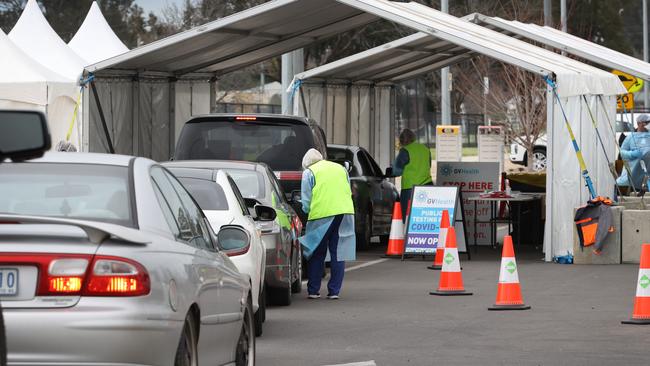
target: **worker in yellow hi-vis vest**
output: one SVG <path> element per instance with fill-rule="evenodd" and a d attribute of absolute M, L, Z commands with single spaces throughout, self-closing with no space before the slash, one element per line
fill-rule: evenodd
<path fill-rule="evenodd" d="M 425 145 L 415 142 L 416 138 L 415 133 L 409 129 L 404 129 L 399 135 L 400 150 L 392 166 L 392 174 L 386 175 L 401 176 L 401 187 L 400 200 L 402 212 L 402 220 L 406 219 L 408 206 L 413 186 L 421 185 L 432 185 L 433 183 L 431 176 L 431 152 Z"/>
<path fill-rule="evenodd" d="M 336 163 L 324 160 L 321 154 L 315 149 L 310 149 L 304 156 L 302 164 L 304 168 L 301 185 L 301 201 L 303 211 L 308 214 L 305 236 L 300 238 L 303 253 L 308 260 L 308 299 L 315 299 L 320 298 L 320 290 L 325 261 L 329 256 L 331 273 L 328 285 L 328 299 L 338 299 L 343 280 L 345 265 L 345 261 L 355 260 L 356 246 L 354 223 L 354 208 L 348 173 L 344 167 Z"/>

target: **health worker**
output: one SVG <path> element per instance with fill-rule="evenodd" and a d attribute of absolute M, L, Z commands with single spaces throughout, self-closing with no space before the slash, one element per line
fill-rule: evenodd
<path fill-rule="evenodd" d="M 402 219 L 405 221 L 413 187 L 420 185 L 433 185 L 431 174 L 431 152 L 425 145 L 415 142 L 416 136 L 412 130 L 408 129 L 404 129 L 400 134 L 399 138 L 400 150 L 392 166 L 392 176 L 401 176 L 401 189 L 400 198 L 402 213 Z"/>
<path fill-rule="evenodd" d="M 634 186 L 637 191 L 641 188 L 644 178 L 648 174 L 641 162 L 644 162 L 646 167 L 650 167 L 650 133 L 646 127 L 650 121 L 650 115 L 642 114 L 637 119 L 637 125 L 636 132 L 632 132 L 628 134 L 621 147 L 621 157 L 630 164 L 631 178 L 625 168 L 617 181 L 618 186 Z"/>

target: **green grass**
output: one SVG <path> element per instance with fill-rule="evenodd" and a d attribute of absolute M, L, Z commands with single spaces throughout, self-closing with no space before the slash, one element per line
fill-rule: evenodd
<path fill-rule="evenodd" d="M 476 147 L 463 147 L 462 150 L 462 155 L 465 156 L 477 156 L 478 154 L 478 148 Z M 436 149 L 434 148 L 430 148 L 432 160 L 436 160 Z"/>

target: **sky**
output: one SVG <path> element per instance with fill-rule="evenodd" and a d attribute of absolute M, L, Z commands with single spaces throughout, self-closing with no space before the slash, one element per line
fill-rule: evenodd
<path fill-rule="evenodd" d="M 135 3 L 142 7 L 145 11 L 145 15 L 151 11 L 152 11 L 157 15 L 161 15 L 161 9 L 165 7 L 168 4 L 176 4 L 180 7 L 183 3 L 183 0 L 135 0 Z"/>

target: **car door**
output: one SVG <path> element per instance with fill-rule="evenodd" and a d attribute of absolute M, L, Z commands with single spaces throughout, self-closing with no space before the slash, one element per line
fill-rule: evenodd
<path fill-rule="evenodd" d="M 176 226 L 178 244 L 188 246 L 191 250 L 192 258 L 186 265 L 187 279 L 177 279 L 176 285 L 180 289 L 179 293 L 184 293 L 184 287 L 197 287 L 196 294 L 185 294 L 195 298 L 184 300 L 198 303 L 200 318 L 199 357 L 202 364 L 214 364 L 218 365 L 232 361 L 231 355 L 237 340 L 233 334 L 238 334 L 241 324 L 242 305 L 240 301 L 242 297 L 242 286 L 226 288 L 225 283 L 233 284 L 236 280 L 237 273 L 226 265 L 224 256 L 216 250 L 205 219 L 198 206 L 187 192 L 171 173 L 161 168 L 153 167 L 151 175 L 155 183 L 161 206 L 167 208 L 165 215 L 171 227 Z"/>
<path fill-rule="evenodd" d="M 285 258 L 289 258 L 292 268 L 296 268 L 298 262 L 299 248 L 299 243 L 295 239 L 301 234 L 294 232 L 294 224 L 295 220 L 295 217 L 297 217 L 291 208 L 276 179 L 268 167 L 266 174 L 269 179 L 273 206 L 276 211 L 277 215 L 276 221 L 279 223 L 281 230 L 281 257 Z M 293 257 L 289 257 L 293 254 Z"/>
<path fill-rule="evenodd" d="M 383 189 L 382 182 L 383 180 L 379 172 L 375 170 L 371 162 L 369 154 L 361 147 L 357 153 L 357 159 L 358 159 L 362 169 L 362 174 L 367 182 L 369 190 L 369 198 L 371 202 L 372 210 L 372 222 L 373 232 L 377 233 L 378 230 L 382 229 L 382 225 L 385 225 L 385 204 L 383 201 Z"/>

